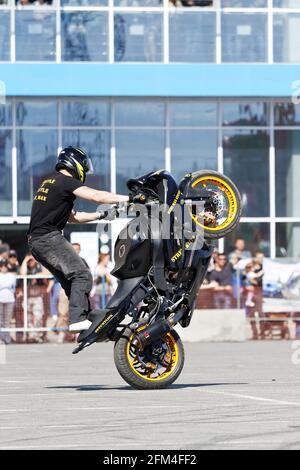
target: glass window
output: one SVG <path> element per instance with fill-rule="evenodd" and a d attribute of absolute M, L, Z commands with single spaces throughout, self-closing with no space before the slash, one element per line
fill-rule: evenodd
<path fill-rule="evenodd" d="M 281 103 L 275 103 L 274 108 L 274 115 L 275 125 L 280 126 L 300 126 L 300 105 L 295 105 L 291 102 L 283 102 Z"/>
<path fill-rule="evenodd" d="M 223 62 L 265 62 L 267 59 L 267 14 L 251 13 L 222 13 L 222 58 Z"/>
<path fill-rule="evenodd" d="M 11 126 L 12 124 L 12 103 L 7 100 L 5 105 L 3 104 L 2 106 L 0 103 L 0 126 Z"/>
<path fill-rule="evenodd" d="M 269 107 L 267 103 L 259 102 L 243 102 L 245 103 L 237 102 L 224 102 L 222 105 L 222 122 L 224 126 L 266 126 L 269 122 Z"/>
<path fill-rule="evenodd" d="M 295 14 L 282 13 L 278 14 L 274 14 L 274 62 L 300 63 L 299 35 L 300 21 L 300 14 Z M 298 6 L 300 8 L 300 1 Z"/>
<path fill-rule="evenodd" d="M 116 126 L 156 126 L 163 127 L 165 122 L 165 107 L 164 103 L 156 101 L 139 101 L 130 100 L 126 101 L 117 101 L 115 104 L 115 120 Z"/>
<path fill-rule="evenodd" d="M 90 6 L 97 6 L 99 7 L 104 6 L 108 6 L 108 0 L 60 0 L 62 6 L 69 6 L 73 7 L 77 6 L 81 6 L 85 7 Z"/>
<path fill-rule="evenodd" d="M 62 19 L 62 61 L 85 61 L 106 62 L 108 59 L 108 13 L 83 11 L 63 12 L 61 17 Z"/>
<path fill-rule="evenodd" d="M 163 131 L 155 130 L 116 130 L 117 182 L 117 192 L 125 194 L 129 191 L 126 186 L 126 181 L 131 178 L 135 178 L 153 170 L 160 169 L 165 167 L 165 135 Z"/>
<path fill-rule="evenodd" d="M 211 7 L 215 6 L 215 1 L 217 0 L 169 0 L 169 7 L 173 8 L 176 7 Z"/>
<path fill-rule="evenodd" d="M 76 101 L 72 100 L 67 100 L 62 102 L 62 121 L 63 125 L 68 126 L 110 126 L 110 106 L 109 102 L 100 100 L 88 101 L 90 100 L 80 100 Z"/>
<path fill-rule="evenodd" d="M 241 223 L 238 228 L 224 239 L 225 243 L 225 251 L 228 255 L 234 250 L 235 242 L 239 237 L 245 240 L 245 251 L 250 251 L 253 256 L 258 252 L 263 252 L 268 258 L 270 255 L 270 224 L 266 223 L 258 223 L 253 222 L 249 223 Z"/>
<path fill-rule="evenodd" d="M 300 258 L 300 223 L 276 223 L 276 257 L 285 257 Z"/>
<path fill-rule="evenodd" d="M 32 61 L 54 61 L 56 54 L 56 16 L 54 12 L 37 9 L 38 10 L 16 11 L 16 60 L 21 61 L 31 60 Z"/>
<path fill-rule="evenodd" d="M 30 215 L 32 203 L 35 191 L 41 179 L 54 171 L 57 154 L 57 134 L 56 130 L 18 130 L 17 135 L 18 175 L 18 212 L 19 216 L 25 216 Z"/>
<path fill-rule="evenodd" d="M 62 137 L 62 145 L 65 147 L 70 145 L 84 149 L 92 160 L 94 170 L 94 174 L 87 175 L 87 185 L 96 188 L 94 189 L 110 190 L 110 131 L 102 130 L 64 130 Z M 88 202 L 78 199 L 76 206 L 77 210 L 85 210 L 89 211 L 94 207 Z"/>
<path fill-rule="evenodd" d="M 142 6 L 149 7 L 158 7 L 163 6 L 163 0 L 114 0 L 114 5 L 120 7 L 144 7 Z"/>
<path fill-rule="evenodd" d="M 203 12 L 199 13 L 194 11 L 188 13 L 180 11 L 170 13 L 170 62 L 215 62 L 216 52 L 215 41 L 216 43 L 216 17 L 215 13 Z"/>
<path fill-rule="evenodd" d="M 280 217 L 300 217 L 300 209 L 299 205 L 300 195 L 300 187 L 299 183 L 300 177 L 300 131 L 275 131 L 276 163 L 276 215 Z"/>
<path fill-rule="evenodd" d="M 299 2 L 299 0 L 273 0 L 273 6 L 276 8 L 298 8 L 300 7 Z"/>
<path fill-rule="evenodd" d="M 170 118 L 170 122 L 171 126 L 185 127 L 192 126 L 190 127 L 205 126 L 217 126 L 217 103 L 201 102 L 197 102 L 194 100 L 192 101 L 180 102 L 171 102 L 169 106 Z"/>
<path fill-rule="evenodd" d="M 54 101 L 40 100 L 42 101 L 34 100 L 24 100 L 16 103 L 16 121 L 18 126 L 57 126 L 57 103 Z"/>
<path fill-rule="evenodd" d="M 258 217 L 269 216 L 269 136 L 267 132 L 263 131 L 246 131 L 238 130 L 230 132 L 224 132 L 223 140 L 224 154 L 224 173 L 233 179 L 241 193 L 243 204 L 243 217 Z"/>
<path fill-rule="evenodd" d="M 171 171 L 178 183 L 187 172 L 193 172 L 205 168 L 215 170 L 217 169 L 217 131 L 205 130 L 201 131 L 197 130 L 187 130 L 171 130 Z"/>
<path fill-rule="evenodd" d="M 56 1 L 58 0 L 11 0 L 11 4 L 12 3 L 17 5 L 17 7 L 21 8 L 29 6 L 33 7 L 43 7 L 47 6 L 56 5 Z"/>
<path fill-rule="evenodd" d="M 12 165 L 11 161 L 12 157 L 12 135 L 11 131 L 7 130 L 0 130 L 0 216 L 12 216 Z"/>
<path fill-rule="evenodd" d="M 268 5 L 268 0 L 222 0 L 221 4 L 223 8 L 252 8 L 267 7 Z"/>
<path fill-rule="evenodd" d="M 0 61 L 9 61 L 10 59 L 10 12 L 6 11 L 0 11 Z"/>
<path fill-rule="evenodd" d="M 124 61 L 129 62 L 161 62 L 163 57 L 163 40 L 162 36 L 163 22 L 162 14 L 146 12 L 142 13 L 125 13 L 123 14 L 115 13 L 114 20 L 115 44 L 115 61 L 118 62 Z"/>

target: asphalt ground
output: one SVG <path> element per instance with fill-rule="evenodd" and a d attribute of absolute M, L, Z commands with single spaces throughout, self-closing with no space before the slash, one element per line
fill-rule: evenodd
<path fill-rule="evenodd" d="M 300 366 L 292 363 L 293 345 L 290 341 L 268 342 L 220 343 L 185 343 L 186 355 L 185 367 L 177 382 L 170 389 L 159 391 L 137 391 L 130 388 L 117 373 L 113 360 L 113 344 L 96 344 L 75 357 L 71 355 L 72 345 L 14 345 L 7 348 L 7 364 L 0 367 L 0 449 L 103 449 L 107 450 L 164 449 L 300 449 Z"/>

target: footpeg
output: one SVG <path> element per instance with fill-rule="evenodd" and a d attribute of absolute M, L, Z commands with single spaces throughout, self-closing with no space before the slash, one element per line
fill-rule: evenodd
<path fill-rule="evenodd" d="M 74 355 L 79 353 L 80 352 L 84 349 L 88 347 L 95 342 L 91 342 L 85 341 L 83 342 L 75 348 L 72 352 L 73 355 L 74 353 Z"/>

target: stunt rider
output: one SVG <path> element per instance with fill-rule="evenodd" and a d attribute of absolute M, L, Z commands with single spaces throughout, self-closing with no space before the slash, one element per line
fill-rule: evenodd
<path fill-rule="evenodd" d="M 98 204 L 113 204 L 129 201 L 129 197 L 98 190 L 85 186 L 86 175 L 91 169 L 91 161 L 83 150 L 69 146 L 60 152 L 55 168 L 55 172 L 42 182 L 34 198 L 28 235 L 28 241 L 30 249 L 35 259 L 47 268 L 59 282 L 65 291 L 69 301 L 70 324 L 69 331 L 73 333 L 88 329 L 91 324 L 87 317 L 90 311 L 89 294 L 92 288 L 93 280 L 91 273 L 73 247 L 62 235 L 62 231 L 67 223 L 86 223 L 102 219 L 98 212 L 89 213 L 77 212 L 72 208 L 76 197 Z"/>

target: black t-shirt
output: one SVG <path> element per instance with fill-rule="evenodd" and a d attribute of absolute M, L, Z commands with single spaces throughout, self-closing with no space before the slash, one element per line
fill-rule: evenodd
<path fill-rule="evenodd" d="M 83 184 L 74 178 L 65 175 L 59 172 L 56 172 L 48 178 L 43 181 L 42 182 L 35 195 L 32 207 L 31 218 L 28 234 L 34 237 L 38 237 L 57 230 L 62 231 L 68 221 L 71 214 L 76 196 L 72 193 L 79 187 L 83 186 Z"/>
<path fill-rule="evenodd" d="M 210 281 L 215 281 L 221 286 L 225 286 L 232 285 L 232 273 L 233 275 L 232 265 L 228 262 L 224 267 L 222 271 L 213 270 L 210 274 Z"/>

